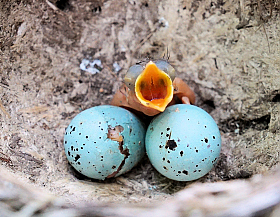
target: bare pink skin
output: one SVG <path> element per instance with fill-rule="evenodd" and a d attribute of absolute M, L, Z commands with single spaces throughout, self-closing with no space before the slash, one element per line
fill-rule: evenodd
<path fill-rule="evenodd" d="M 111 105 L 122 107 L 132 110 L 135 110 L 144 113 L 145 115 L 152 116 L 156 115 L 160 113 L 158 110 L 144 106 L 140 102 L 137 98 L 134 92 L 129 90 L 126 85 L 123 85 L 115 94 L 111 102 Z M 173 82 L 174 91 L 173 93 L 173 97 L 172 101 L 167 105 L 169 106 L 175 104 L 176 104 L 176 102 L 175 98 L 177 98 L 184 104 L 194 104 L 195 102 L 195 95 L 194 93 L 186 83 L 181 79 L 177 77 L 176 77 Z"/>

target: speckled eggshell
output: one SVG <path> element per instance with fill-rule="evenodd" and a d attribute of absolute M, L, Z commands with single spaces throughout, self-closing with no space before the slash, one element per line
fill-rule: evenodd
<path fill-rule="evenodd" d="M 134 114 L 122 108 L 108 105 L 103 105 L 88 109 L 78 114 L 70 123 L 65 132 L 64 141 L 65 152 L 68 160 L 75 169 L 84 175 L 91 178 L 102 180 L 109 178 L 118 176 L 130 170 L 138 163 L 145 153 L 145 147 L 144 143 L 145 137 L 145 130 L 142 124 Z M 110 133 L 115 132 L 117 139 L 111 138 Z"/>
<path fill-rule="evenodd" d="M 219 156 L 221 147 L 221 136 L 217 125 L 211 116 L 207 112 L 200 108 L 192 105 L 178 104 L 169 107 L 162 113 L 153 119 L 148 128 L 145 141 L 147 154 L 153 166 L 163 175 L 171 179 L 179 181 L 189 181 L 197 179 L 208 173 L 216 162 Z"/>

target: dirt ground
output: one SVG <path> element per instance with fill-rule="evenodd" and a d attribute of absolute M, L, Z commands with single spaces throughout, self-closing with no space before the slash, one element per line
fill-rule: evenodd
<path fill-rule="evenodd" d="M 3 168 L 17 177 L 19 181 L 28 183 L 60 197 L 73 204 L 78 202 L 113 201 L 134 203 L 158 200 L 164 200 L 180 190 L 188 187 L 189 182 L 177 182 L 169 180 L 153 169 L 146 156 L 136 168 L 122 176 L 104 181 L 90 180 L 75 172 L 68 164 L 64 153 L 63 140 L 65 129 L 75 115 L 88 108 L 103 104 L 109 104 L 113 95 L 120 86 L 127 69 L 138 61 L 149 57 L 155 59 L 163 57 L 168 51 L 171 63 L 177 71 L 177 75 L 186 81 L 196 93 L 198 106 L 209 112 L 216 121 L 220 129 L 222 137 L 222 150 L 219 161 L 210 173 L 196 182 L 212 182 L 248 178 L 255 174 L 267 173 L 279 164 L 280 112 L 280 55 L 278 1 L 262 1 L 180 0 L 142 0 L 138 1 L 130 0 L 48 0 L 11 0 L 0 2 L 0 88 L 1 104 L 0 161 Z M 95 66 L 96 75 L 83 70 L 80 65 L 84 59 L 91 61 L 100 60 L 102 65 Z"/>

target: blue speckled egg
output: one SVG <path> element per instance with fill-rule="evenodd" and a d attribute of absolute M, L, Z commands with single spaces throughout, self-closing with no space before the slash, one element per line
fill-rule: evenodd
<path fill-rule="evenodd" d="M 75 169 L 84 175 L 91 178 L 103 180 L 106 178 L 116 177 L 132 169 L 140 160 L 144 156 L 145 150 L 144 139 L 145 141 L 145 131 L 144 127 L 137 117 L 130 112 L 122 108 L 108 105 L 103 105 L 88 109 L 78 114 L 70 123 L 65 132 L 64 141 L 65 152 L 68 160 Z"/>
<path fill-rule="evenodd" d="M 211 116 L 207 112 L 200 108 L 192 105 L 178 104 L 169 107 L 162 113 L 153 119 L 148 128 L 145 141 L 147 154 L 153 166 L 163 175 L 171 179 L 179 181 L 189 181 L 197 179 L 208 173 L 216 162 L 219 156 L 221 147 L 221 136 L 217 125 Z"/>

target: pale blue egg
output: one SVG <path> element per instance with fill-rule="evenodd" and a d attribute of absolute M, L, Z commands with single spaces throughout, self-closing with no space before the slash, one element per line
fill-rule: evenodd
<path fill-rule="evenodd" d="M 65 152 L 68 160 L 75 169 L 84 175 L 91 178 L 104 180 L 104 179 L 118 176 L 132 169 L 140 160 L 144 156 L 145 150 L 144 139 L 145 141 L 145 128 L 138 118 L 130 112 L 122 108 L 108 105 L 103 105 L 88 109 L 78 114 L 70 123 L 65 132 L 64 141 Z"/>
<path fill-rule="evenodd" d="M 178 104 L 169 107 L 162 113 L 153 119 L 148 128 L 145 141 L 147 154 L 153 166 L 163 175 L 171 179 L 179 181 L 189 181 L 197 179 L 203 176 L 209 172 L 217 161 L 221 150 L 221 136 L 217 125 L 211 116 L 207 112 L 200 108 L 192 105 Z"/>

